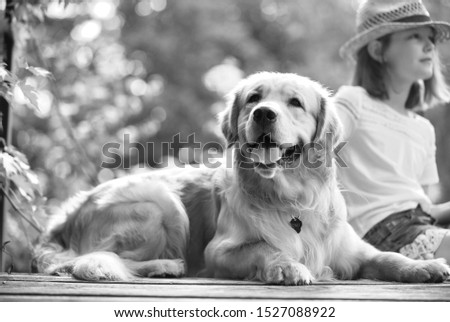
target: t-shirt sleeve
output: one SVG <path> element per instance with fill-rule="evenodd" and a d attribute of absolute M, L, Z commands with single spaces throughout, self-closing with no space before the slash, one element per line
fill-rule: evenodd
<path fill-rule="evenodd" d="M 427 155 L 427 159 L 425 162 L 425 166 L 422 174 L 419 179 L 420 185 L 430 185 L 435 184 L 439 182 L 438 169 L 437 171 L 436 156 L 435 131 L 434 127 L 429 122 L 430 130 L 430 134 L 429 143 L 427 149 L 428 150 Z"/>
<path fill-rule="evenodd" d="M 343 126 L 343 130 L 344 134 L 343 137 L 345 141 L 350 138 L 357 125 L 360 113 L 361 105 L 361 94 L 359 88 L 352 86 L 342 86 L 335 95 L 333 99 L 335 104 L 337 113 L 340 120 Z"/>

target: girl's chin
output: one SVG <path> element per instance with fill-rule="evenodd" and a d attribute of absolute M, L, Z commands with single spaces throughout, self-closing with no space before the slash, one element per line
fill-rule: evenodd
<path fill-rule="evenodd" d="M 430 79 L 433 75 L 432 71 L 431 73 L 428 73 L 421 78 L 422 80 L 426 80 Z"/>
<path fill-rule="evenodd" d="M 431 78 L 433 75 L 433 70 L 431 69 L 429 70 L 425 69 L 418 73 L 417 78 L 422 80 L 426 80 Z"/>

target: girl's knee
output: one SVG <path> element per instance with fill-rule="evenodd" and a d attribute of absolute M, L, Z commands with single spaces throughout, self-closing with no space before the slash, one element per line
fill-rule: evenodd
<path fill-rule="evenodd" d="M 449 229 L 446 235 L 445 235 L 435 253 L 435 258 L 443 258 L 447 260 L 447 263 L 450 263 L 450 231 Z"/>

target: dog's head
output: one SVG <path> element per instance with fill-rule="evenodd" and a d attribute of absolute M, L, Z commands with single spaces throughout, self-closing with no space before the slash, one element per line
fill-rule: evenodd
<path fill-rule="evenodd" d="M 313 166 L 317 165 L 317 160 L 327 153 L 331 153 L 333 146 L 339 141 L 340 133 L 340 124 L 330 103 L 329 94 L 321 85 L 307 78 L 292 74 L 263 72 L 252 75 L 240 82 L 230 95 L 230 102 L 226 110 L 221 114 L 220 119 L 222 129 L 229 146 L 239 145 L 239 157 L 246 165 L 251 164 L 251 168 L 263 178 L 270 179 L 284 171 L 292 171 L 296 168 L 304 166 L 305 161 Z"/>

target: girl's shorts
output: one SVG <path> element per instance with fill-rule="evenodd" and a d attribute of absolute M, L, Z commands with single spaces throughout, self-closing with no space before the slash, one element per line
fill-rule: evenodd
<path fill-rule="evenodd" d="M 371 244 L 380 250 L 398 252 L 412 259 L 433 259 L 436 251 L 449 230 L 433 225 L 435 221 L 430 215 L 423 212 L 419 205 L 417 208 L 393 214 L 389 216 L 371 228 L 362 239 Z"/>

